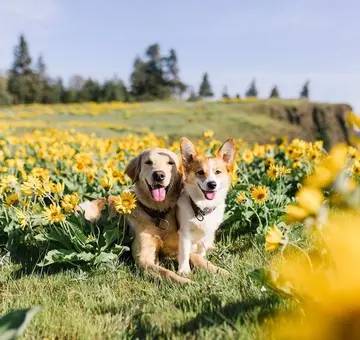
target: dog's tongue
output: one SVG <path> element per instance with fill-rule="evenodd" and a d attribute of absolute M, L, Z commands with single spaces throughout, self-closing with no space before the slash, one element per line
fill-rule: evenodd
<path fill-rule="evenodd" d="M 208 191 L 204 193 L 206 194 L 205 195 L 206 199 L 211 200 L 213 200 L 215 197 L 215 192 L 212 192 Z"/>
<path fill-rule="evenodd" d="M 165 200 L 166 192 L 164 187 L 160 187 L 162 188 L 158 188 L 152 189 L 152 195 L 154 200 L 157 201 L 161 201 Z"/>

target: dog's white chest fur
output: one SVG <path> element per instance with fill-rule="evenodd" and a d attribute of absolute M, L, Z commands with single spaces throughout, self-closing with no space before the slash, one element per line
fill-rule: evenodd
<path fill-rule="evenodd" d="M 210 213 L 204 216 L 197 218 L 191 203 L 190 198 L 186 193 L 180 197 L 178 204 L 178 219 L 180 224 L 179 235 L 179 272 L 185 274 L 190 272 L 188 257 L 189 252 L 196 253 L 204 257 L 207 250 L 213 247 L 215 233 L 223 219 L 225 207 L 225 204 L 220 204 Z"/>
<path fill-rule="evenodd" d="M 180 228 L 179 232 L 183 234 L 187 238 L 191 239 L 192 244 L 205 241 L 210 238 L 214 239 L 212 238 L 215 232 L 219 226 L 223 218 L 224 213 L 225 205 L 220 205 L 216 207 L 216 209 L 209 214 L 204 216 L 203 217 L 199 216 L 199 220 L 195 215 L 195 213 L 191 205 L 189 196 L 182 196 L 178 202 L 179 212 Z M 182 221 L 187 221 L 186 223 L 182 223 Z M 213 246 L 209 243 L 209 247 Z M 208 248 L 207 246 L 205 250 Z"/>

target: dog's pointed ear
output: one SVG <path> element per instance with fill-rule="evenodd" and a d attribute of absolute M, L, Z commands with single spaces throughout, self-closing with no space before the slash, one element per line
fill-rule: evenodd
<path fill-rule="evenodd" d="M 217 153 L 216 156 L 220 157 L 228 166 L 233 164 L 233 163 L 235 159 L 236 146 L 234 141 L 233 139 L 229 139 L 225 141 L 220 148 Z"/>
<path fill-rule="evenodd" d="M 186 137 L 182 137 L 180 140 L 180 148 L 182 161 L 183 165 L 187 166 L 188 165 L 192 162 L 197 154 L 198 154 L 195 147 L 191 141 L 187 138 Z"/>
<path fill-rule="evenodd" d="M 141 155 L 140 155 L 131 160 L 129 164 L 127 166 L 125 170 L 125 174 L 129 176 L 133 183 L 137 182 L 138 181 L 141 167 Z"/>

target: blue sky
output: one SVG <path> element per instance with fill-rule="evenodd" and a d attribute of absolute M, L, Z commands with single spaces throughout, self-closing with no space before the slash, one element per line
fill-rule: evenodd
<path fill-rule="evenodd" d="M 43 53 L 50 76 L 61 76 L 66 79 L 75 73 L 103 80 L 116 75 L 127 83 L 135 55 L 141 55 L 149 44 L 158 42 L 164 52 L 173 47 L 178 53 L 181 79 L 197 88 L 203 72 L 208 71 L 215 93 L 219 95 L 226 84 L 230 94 L 244 93 L 252 78 L 256 78 L 260 96 L 267 97 L 273 84 L 277 84 L 283 97 L 297 97 L 300 89 L 306 78 L 311 80 L 311 99 L 335 102 L 340 101 L 349 103 L 360 110 L 360 1 L 348 0 L 257 0 L 253 1 L 233 0 L 218 1 L 204 0 L 184 0 L 180 1 L 156 0 L 74 0 L 1 0 L 0 5 L 0 69 L 5 70 L 11 65 L 13 49 L 21 32 L 25 33 L 33 56 Z"/>

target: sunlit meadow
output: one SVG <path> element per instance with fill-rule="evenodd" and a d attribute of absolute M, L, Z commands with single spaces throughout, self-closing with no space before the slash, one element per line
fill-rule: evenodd
<path fill-rule="evenodd" d="M 136 199 L 129 191 L 131 183 L 124 170 L 129 161 L 146 148 L 161 145 L 179 154 L 179 144 L 177 140 L 144 131 L 105 138 L 71 129 L 37 128 L 19 135 L 16 130 L 25 118 L 35 118 L 39 115 L 68 114 L 90 117 L 124 109 L 129 116 L 141 108 L 142 104 L 111 103 L 107 104 L 86 103 L 77 105 L 38 105 L 9 107 L 1 110 L 3 131 L 0 140 L 0 236 L 1 274 L 0 278 L 1 312 L 36 304 L 44 308 L 25 332 L 25 338 L 55 337 L 72 339 L 101 338 L 155 338 L 254 338 L 295 339 L 354 339 L 359 336 L 360 278 L 355 267 L 360 255 L 358 248 L 360 191 L 358 180 L 360 173 L 360 152 L 353 146 L 337 145 L 328 154 L 320 141 L 309 143 L 299 139 L 273 138 L 264 145 L 237 139 L 236 165 L 232 174 L 232 185 L 227 200 L 226 215 L 217 235 L 217 248 L 209 257 L 232 272 L 229 278 L 214 277 L 206 273 L 194 273 L 197 284 L 192 287 L 176 287 L 170 283 L 156 281 L 138 271 L 132 262 L 129 250 L 131 244 L 124 218 L 136 205 Z M 108 195 L 117 195 L 115 207 L 119 214 L 111 218 L 106 208 L 97 223 L 89 223 L 78 208 L 79 202 Z M 205 129 L 196 141 L 199 151 L 209 155 L 214 153 L 222 143 L 213 130 Z M 360 125 L 356 116 L 349 114 L 348 124 L 356 130 Z M 164 258 L 164 264 L 175 270 L 177 264 Z M 83 120 L 83 126 L 91 127 L 91 120 Z M 358 138 L 355 130 L 352 140 L 356 146 Z M 43 292 L 51 290 L 52 302 Z M 66 316 L 69 307 L 73 311 Z"/>

